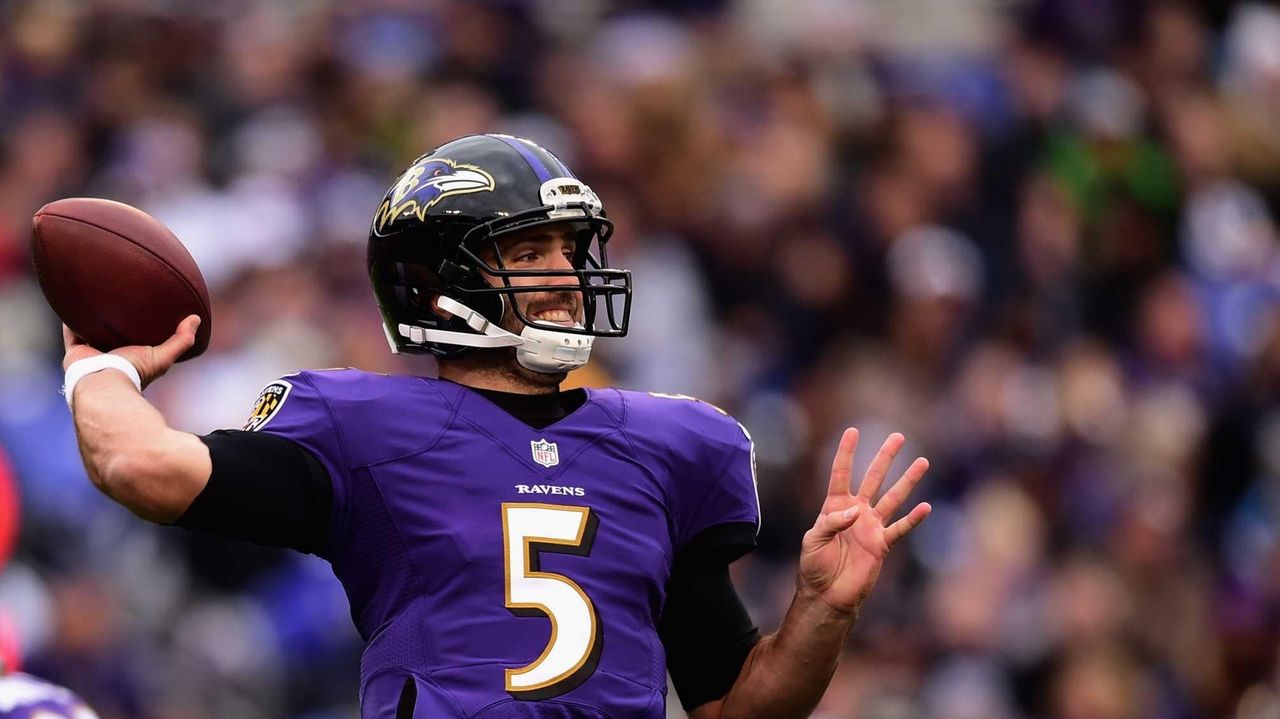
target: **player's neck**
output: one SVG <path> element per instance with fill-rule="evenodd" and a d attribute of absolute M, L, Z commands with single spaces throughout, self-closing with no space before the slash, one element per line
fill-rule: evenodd
<path fill-rule="evenodd" d="M 497 363 L 473 356 L 456 360 L 442 361 L 438 363 L 439 378 L 474 388 L 519 394 L 552 394 L 558 392 L 560 384 L 565 377 L 565 373 L 549 374 L 540 373 L 518 366 L 513 359 Z"/>

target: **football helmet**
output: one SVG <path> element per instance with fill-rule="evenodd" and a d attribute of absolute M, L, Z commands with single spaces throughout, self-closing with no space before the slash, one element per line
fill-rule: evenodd
<path fill-rule="evenodd" d="M 457 357 L 480 348 L 515 346 L 518 360 L 524 367 L 541 372 L 560 372 L 582 366 L 588 359 L 594 338 L 626 335 L 631 303 L 631 273 L 608 267 L 606 244 L 613 230 L 597 195 L 549 151 L 528 140 L 507 135 L 469 135 L 443 145 L 416 159 L 387 192 L 372 222 L 368 243 L 368 268 L 389 343 L 394 353 L 431 353 L 443 358 Z M 577 239 L 570 269 L 515 270 L 504 267 L 498 241 L 512 232 L 561 222 Z M 572 326 L 530 319 L 515 300 L 519 293 L 566 292 L 579 293 L 583 310 L 583 323 Z M 507 306 L 525 327 L 518 335 L 500 328 L 500 321 Z M 516 277 L 542 280 L 525 286 L 511 283 Z M 571 277 L 575 285 L 554 280 Z"/>

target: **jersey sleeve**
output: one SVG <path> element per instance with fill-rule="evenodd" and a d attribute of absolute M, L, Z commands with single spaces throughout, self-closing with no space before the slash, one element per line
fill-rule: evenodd
<path fill-rule="evenodd" d="M 244 426 L 243 431 L 275 435 L 291 441 L 308 451 L 326 470 L 331 480 L 332 492 L 329 531 L 330 538 L 338 531 L 347 503 L 350 471 L 347 449 L 335 415 L 329 401 L 314 380 L 311 372 L 299 372 L 273 381 L 262 389 Z"/>
<path fill-rule="evenodd" d="M 734 588 L 727 564 L 692 564 L 677 559 L 667 584 L 667 594 L 658 628 L 659 634 L 666 651 L 668 671 L 685 712 L 725 696 L 736 681 L 751 651 L 760 639 L 760 634 Z"/>
<path fill-rule="evenodd" d="M 328 472 L 311 453 L 297 443 L 266 432 L 248 432 L 236 430 L 218 430 L 198 438 L 208 447 L 212 466 L 211 474 L 204 488 L 175 523 L 180 526 L 244 540 L 261 545 L 293 548 L 304 552 L 322 555 L 327 544 L 332 488 Z"/>
<path fill-rule="evenodd" d="M 688 560 L 697 559 L 696 555 L 717 556 L 722 561 L 731 561 L 754 547 L 760 520 L 754 449 L 750 435 L 744 427 L 722 410 L 704 402 L 686 399 L 678 411 L 680 415 L 674 425 L 677 433 L 672 439 L 680 448 L 674 453 L 681 461 L 677 468 L 675 493 L 677 557 Z"/>

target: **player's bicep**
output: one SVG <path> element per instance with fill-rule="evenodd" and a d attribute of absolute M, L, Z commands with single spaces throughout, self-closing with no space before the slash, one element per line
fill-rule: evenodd
<path fill-rule="evenodd" d="M 177 523 L 186 528 L 203 530 L 264 545 L 288 547 L 311 553 L 321 553 L 324 547 L 333 497 L 333 485 L 329 472 L 313 453 L 298 443 L 274 434 L 229 430 L 220 430 L 199 438 L 208 447 L 212 466 L 208 483 Z"/>
<path fill-rule="evenodd" d="M 195 435 L 167 428 L 162 432 L 109 464 L 109 479 L 104 479 L 99 486 L 107 495 L 139 516 L 152 521 L 163 523 L 170 522 L 184 511 L 202 490 L 209 475 L 209 458 L 205 447 Z"/>

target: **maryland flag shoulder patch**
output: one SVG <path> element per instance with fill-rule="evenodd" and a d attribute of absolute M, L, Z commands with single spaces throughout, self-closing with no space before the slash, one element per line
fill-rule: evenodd
<path fill-rule="evenodd" d="M 285 380 L 276 380 L 264 387 L 255 402 L 253 410 L 243 426 L 244 431 L 258 431 L 278 413 L 289 395 L 293 385 Z"/>

